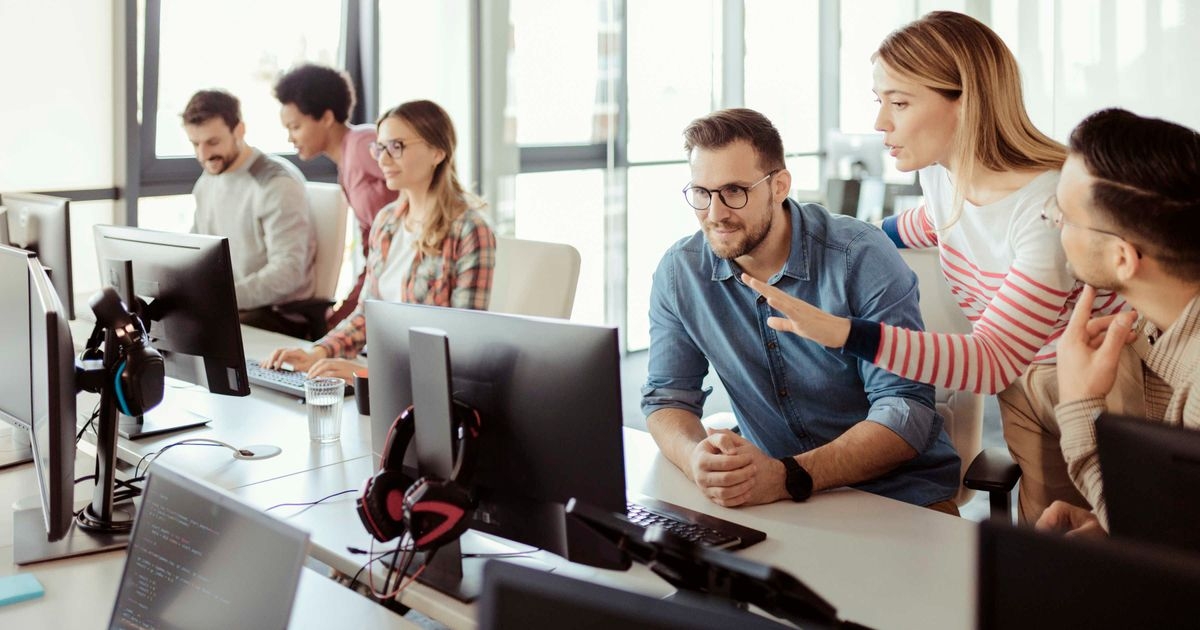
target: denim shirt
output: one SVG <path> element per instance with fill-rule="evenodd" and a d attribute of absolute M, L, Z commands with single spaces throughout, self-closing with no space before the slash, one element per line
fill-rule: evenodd
<path fill-rule="evenodd" d="M 953 498 L 959 482 L 960 461 L 933 406 L 934 387 L 908 380 L 845 353 L 767 326 L 767 318 L 778 314 L 757 293 L 740 280 L 741 269 L 732 261 L 716 257 L 701 231 L 669 248 L 655 272 L 651 298 L 648 378 L 642 389 L 642 410 L 647 416 L 662 408 L 679 408 L 700 416 L 709 391 L 701 386 L 711 364 L 727 391 L 742 434 L 772 457 L 791 456 L 827 444 L 864 419 L 889 427 L 919 453 L 916 457 L 881 477 L 857 484 L 856 488 L 920 506 Z M 785 203 L 791 218 L 792 246 L 786 265 L 767 282 L 832 314 L 873 320 L 913 329 L 922 329 L 916 277 L 881 230 L 849 217 L 833 216 L 818 204 L 799 205 L 789 199 Z"/>

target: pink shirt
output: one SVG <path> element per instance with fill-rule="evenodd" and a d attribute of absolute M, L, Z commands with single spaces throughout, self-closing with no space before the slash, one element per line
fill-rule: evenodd
<path fill-rule="evenodd" d="M 377 162 L 370 154 L 368 146 L 376 140 L 376 131 L 374 125 L 364 124 L 350 127 L 342 142 L 342 160 L 338 170 L 338 180 L 357 219 L 360 229 L 365 252 L 369 239 L 369 234 L 374 218 L 384 206 L 396 200 L 399 192 L 388 190 L 381 170 Z"/>

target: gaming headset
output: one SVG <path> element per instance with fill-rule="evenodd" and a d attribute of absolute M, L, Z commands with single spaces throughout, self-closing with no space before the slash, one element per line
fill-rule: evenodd
<path fill-rule="evenodd" d="M 128 416 L 139 416 L 158 405 L 163 400 L 165 371 L 163 357 L 152 345 L 140 319 L 128 310 L 114 289 L 106 287 L 90 299 L 90 306 L 96 317 L 96 326 L 81 357 L 85 360 L 103 358 L 103 353 L 99 347 L 106 329 L 111 330 L 118 343 L 118 348 L 106 350 L 118 353 L 105 380 L 113 389 L 118 410 Z"/>
<path fill-rule="evenodd" d="M 473 507 L 471 496 L 466 487 L 474 473 L 476 444 L 481 426 L 479 411 L 455 399 L 453 406 L 454 466 L 449 480 L 427 476 L 414 480 L 403 471 L 404 456 L 415 436 L 415 413 L 411 406 L 395 419 L 384 444 L 380 471 L 367 480 L 356 502 L 357 511 L 367 531 L 378 541 L 387 542 L 408 533 L 412 539 L 412 550 L 429 551 L 455 540 L 467 529 Z"/>

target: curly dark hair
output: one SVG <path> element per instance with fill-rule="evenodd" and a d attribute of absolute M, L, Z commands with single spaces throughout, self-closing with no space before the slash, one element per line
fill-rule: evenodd
<path fill-rule="evenodd" d="M 323 116 L 325 111 L 331 111 L 335 119 L 340 123 L 344 123 L 348 120 L 356 102 L 356 97 L 352 81 L 345 72 L 331 67 L 313 64 L 305 64 L 296 67 L 283 74 L 274 85 L 274 95 L 283 105 L 294 104 L 300 112 L 315 119 Z"/>

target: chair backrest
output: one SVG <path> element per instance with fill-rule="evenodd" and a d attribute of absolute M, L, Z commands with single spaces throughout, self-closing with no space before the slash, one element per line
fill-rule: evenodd
<path fill-rule="evenodd" d="M 927 330 L 942 333 L 969 334 L 973 328 L 963 314 L 941 271 L 938 250 L 932 249 L 899 249 L 901 257 L 917 275 L 920 291 L 920 310 Z M 961 460 L 960 481 L 982 445 L 983 395 L 974 392 L 950 390 L 939 386 L 935 391 L 936 408 L 945 420 L 945 429 Z M 960 484 L 955 501 L 959 506 L 970 500 L 975 492 Z"/>
<path fill-rule="evenodd" d="M 570 245 L 497 236 L 496 261 L 488 310 L 494 312 L 568 319 L 571 315 L 580 269 L 580 253 Z"/>
<path fill-rule="evenodd" d="M 348 205 L 340 185 L 320 182 L 306 182 L 305 187 L 310 209 L 310 214 L 316 233 L 316 256 L 314 264 L 315 281 L 313 298 L 334 299 L 344 255 Z"/>

